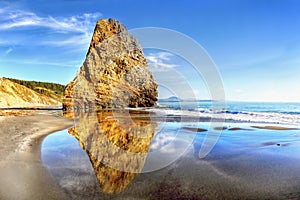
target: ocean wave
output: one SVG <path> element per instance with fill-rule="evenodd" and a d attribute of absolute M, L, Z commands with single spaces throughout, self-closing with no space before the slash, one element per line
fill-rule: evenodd
<path fill-rule="evenodd" d="M 234 121 L 239 122 L 263 123 L 289 124 L 292 125 L 300 125 L 300 114 L 290 113 L 291 112 L 286 113 L 274 112 L 251 112 L 241 111 L 219 110 L 214 110 L 206 108 L 198 108 L 191 110 L 185 110 L 161 108 L 148 108 L 144 110 L 156 113 L 162 115 L 166 115 L 170 116 L 174 115 L 188 117 L 199 117 L 204 118 L 221 119 Z"/>

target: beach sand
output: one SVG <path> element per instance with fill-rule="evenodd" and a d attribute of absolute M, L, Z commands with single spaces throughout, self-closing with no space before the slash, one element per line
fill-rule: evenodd
<path fill-rule="evenodd" d="M 298 153 L 300 148 L 300 136 L 297 130 L 280 130 L 291 126 L 282 125 L 260 124 L 260 126 L 276 127 L 276 130 L 257 129 L 253 128 L 254 124 L 246 124 L 242 123 L 226 124 L 226 128 L 217 127 L 222 133 L 217 143 L 209 154 L 204 158 L 199 158 L 199 153 L 206 135 L 209 134 L 207 122 L 194 127 L 192 123 L 178 123 L 171 119 L 164 122 L 157 122 L 165 129 L 157 132 L 156 139 L 152 140 L 152 152 L 163 149 L 158 157 L 152 157 L 153 164 L 173 155 L 181 153 L 182 144 L 195 133 L 193 141 L 184 153 L 170 165 L 160 169 L 137 175 L 122 192 L 115 194 L 107 194 L 100 189 L 95 177 L 93 167 L 82 166 L 83 160 L 90 160 L 85 153 L 81 154 L 79 150 L 69 145 L 68 138 L 75 139 L 67 132 L 55 133 L 48 137 L 64 138 L 65 143 L 61 143 L 53 147 L 53 140 L 49 144 L 52 150 L 47 150 L 44 155 L 48 160 L 46 164 L 48 170 L 64 190 L 69 198 L 80 199 L 224 199 L 228 200 L 253 199 L 300 199 L 299 186 L 300 157 Z M 106 176 L 113 178 L 115 173 L 103 170 Z M 143 169 L 151 169 L 151 163 L 149 158 L 147 167 L 147 162 Z M 118 179 L 113 187 L 122 183 L 122 179 Z M 90 127 L 97 127 L 92 123 Z M 171 135 L 177 130 L 177 134 Z M 84 159 L 78 155 L 85 157 Z"/>
<path fill-rule="evenodd" d="M 281 126 L 269 125 L 267 126 L 252 126 L 250 127 L 260 129 L 273 130 L 299 130 L 299 128 L 294 128 Z"/>
<path fill-rule="evenodd" d="M 0 142 L 1 148 L 0 155 L 1 159 L 0 164 L 0 199 L 67 199 L 63 192 L 56 184 L 44 167 L 41 161 L 40 149 L 43 138 L 47 135 L 53 132 L 67 128 L 73 125 L 73 120 L 67 119 L 60 117 L 56 111 L 15 111 L 12 113 L 8 112 L 4 113 L 2 111 L 0 118 Z"/>
<path fill-rule="evenodd" d="M 180 125 L 173 122 L 166 122 L 166 131 L 160 134 L 166 135 L 170 131 L 175 131 L 174 126 L 184 131 L 180 133 L 188 136 L 196 132 L 195 140 L 181 157 L 172 164 L 157 171 L 139 174 L 120 194 L 103 194 L 95 177 L 93 169 L 90 165 L 88 156 L 75 151 L 72 147 L 68 149 L 65 145 L 52 143 L 55 149 L 51 162 L 46 164 L 47 170 L 41 159 L 41 154 L 45 155 L 41 149 L 41 144 L 44 138 L 51 133 L 74 125 L 74 121 L 60 116 L 58 111 L 30 111 L 18 113 L 6 113 L 5 116 L 0 116 L 0 141 L 1 149 L 0 154 L 1 158 L 0 165 L 0 199 L 105 199 L 236 199 L 299 199 L 299 173 L 300 159 L 297 151 L 300 147 L 298 130 L 291 129 L 285 130 L 285 126 L 262 125 L 256 128 L 250 125 L 232 124 L 226 128 L 220 127 L 222 134 L 212 152 L 204 159 L 199 159 L 198 155 L 204 138 L 209 127 L 194 127 L 184 123 Z M 176 152 L 180 146 L 171 145 L 167 152 Z M 78 162 L 78 170 L 76 166 L 76 160 L 85 160 L 84 165 Z M 64 137 L 74 139 L 66 130 Z M 86 159 L 76 158 L 80 155 L 84 155 Z M 168 143 L 168 136 L 161 144 Z M 160 140 L 164 140 L 163 136 Z M 57 165 L 61 162 L 61 166 Z"/>

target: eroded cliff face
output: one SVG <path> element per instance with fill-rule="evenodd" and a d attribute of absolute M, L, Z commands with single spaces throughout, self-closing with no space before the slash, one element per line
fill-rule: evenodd
<path fill-rule="evenodd" d="M 55 106 L 60 105 L 60 102 L 54 99 L 47 96 L 41 94 L 24 86 L 17 83 L 13 82 L 8 79 L 4 78 L 0 78 L 0 107 L 25 107 L 46 106 Z"/>
<path fill-rule="evenodd" d="M 144 118 L 140 113 L 136 117 L 132 114 L 122 111 L 116 112 L 99 112 L 96 114 L 81 113 L 79 117 L 79 121 L 76 126 L 68 130 L 70 134 L 77 138 L 80 144 L 89 156 L 96 175 L 103 193 L 110 194 L 119 193 L 125 189 L 131 182 L 143 169 L 147 154 L 150 148 L 150 143 L 155 133 L 157 126 L 156 122 L 151 122 L 149 115 L 146 112 Z"/>
<path fill-rule="evenodd" d="M 135 107 L 147 107 L 155 105 L 158 96 L 157 85 L 152 74 L 148 69 L 148 64 L 138 40 L 132 36 L 121 23 L 113 19 L 102 19 L 97 22 L 88 52 L 85 60 L 74 80 L 67 85 L 63 102 L 63 106 L 65 110 L 85 110 L 97 108 L 112 108 Z"/>

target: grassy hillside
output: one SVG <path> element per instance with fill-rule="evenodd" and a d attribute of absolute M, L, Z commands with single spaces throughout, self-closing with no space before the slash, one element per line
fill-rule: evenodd
<path fill-rule="evenodd" d="M 23 85 L 17 83 L 5 78 L 0 78 L 0 106 L 1 108 L 14 107 L 26 107 L 47 106 L 54 106 L 61 105 L 60 101 L 59 101 L 55 99 L 39 93 Z"/>
<path fill-rule="evenodd" d="M 64 93 L 65 86 L 60 84 L 54 83 L 45 82 L 33 81 L 17 80 L 19 79 L 6 78 L 9 80 L 13 82 L 17 83 L 33 90 L 39 93 L 54 99 L 60 102 L 62 102 L 62 98 Z"/>

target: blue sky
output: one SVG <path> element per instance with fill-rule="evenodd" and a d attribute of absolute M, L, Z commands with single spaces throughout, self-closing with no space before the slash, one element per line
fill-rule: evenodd
<path fill-rule="evenodd" d="M 208 53 L 215 63 L 222 77 L 227 100 L 256 101 L 300 101 L 300 11 L 300 1 L 294 0 L 219 0 L 194 1 L 154 0 L 150 1 L 116 0 L 83 1 L 79 0 L 56 0 L 52 1 L 38 0 L 34 2 L 28 0 L 12 1 L 1 0 L 0 5 L 0 76 L 31 80 L 58 82 L 66 85 L 75 76 L 85 57 L 95 22 L 100 18 L 116 18 L 129 29 L 144 27 L 162 27 L 178 31 L 189 36 L 199 43 Z M 189 71 L 190 67 L 188 63 L 174 55 L 163 52 L 145 51 L 152 69 L 160 71 L 159 67 L 173 69 L 184 74 L 198 98 L 207 99 L 209 95 L 202 80 L 195 79 Z M 160 97 L 167 97 L 168 93 L 161 89 Z"/>

